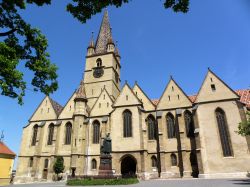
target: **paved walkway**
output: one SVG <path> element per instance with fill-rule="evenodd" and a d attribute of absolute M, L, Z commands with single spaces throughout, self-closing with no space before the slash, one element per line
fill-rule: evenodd
<path fill-rule="evenodd" d="M 250 179 L 178 179 L 170 179 L 164 180 L 158 179 L 160 180 L 154 180 L 142 181 L 138 184 L 132 185 L 127 185 L 125 186 L 128 187 L 246 187 L 250 186 Z M 22 187 L 61 187 L 66 186 L 65 183 L 60 182 L 57 182 L 53 183 L 43 183 L 23 184 L 13 185 L 11 186 Z M 113 186 L 104 186 L 107 187 L 115 187 Z M 122 185 L 118 187 L 126 187 Z M 97 187 L 99 186 L 94 186 Z"/>

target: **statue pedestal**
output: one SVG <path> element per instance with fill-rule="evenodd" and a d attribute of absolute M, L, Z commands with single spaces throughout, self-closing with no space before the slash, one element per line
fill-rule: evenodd
<path fill-rule="evenodd" d="M 100 158 L 100 162 L 99 171 L 98 175 L 101 177 L 107 178 L 113 176 L 112 167 L 112 156 L 109 154 L 101 154 Z"/>

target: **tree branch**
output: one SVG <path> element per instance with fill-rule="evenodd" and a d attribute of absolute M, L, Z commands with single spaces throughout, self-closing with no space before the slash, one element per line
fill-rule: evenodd
<path fill-rule="evenodd" d="M 19 29 L 12 29 L 6 32 L 0 33 L 0 37 L 7 36 L 10 34 L 11 34 L 18 30 Z"/>

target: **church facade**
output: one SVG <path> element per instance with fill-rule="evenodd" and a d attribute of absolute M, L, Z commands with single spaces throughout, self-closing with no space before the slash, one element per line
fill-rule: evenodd
<path fill-rule="evenodd" d="M 218 177 L 238 177 L 245 176 L 250 169 L 250 140 L 235 133 L 240 122 L 246 120 L 245 112 L 250 108 L 250 90 L 244 90 L 234 91 L 213 72 L 209 68 L 198 94 L 188 97 L 172 77 L 170 79 L 160 99 L 151 100 L 136 82 L 132 88 L 126 82 L 121 89 L 120 81 L 121 58 L 117 47 L 113 41 L 107 12 L 105 12 L 96 42 L 92 37 L 87 51 L 84 75 L 78 88 L 63 107 L 48 96 L 45 97 L 31 117 L 28 124 L 24 127 L 18 160 L 17 171 L 15 181 L 20 182 L 47 180 L 52 180 L 54 174 L 53 165 L 58 156 L 64 157 L 64 175 L 89 176 L 98 175 L 100 160 L 100 147 L 105 136 L 109 133 L 112 140 L 112 175 L 123 176 L 135 175 L 142 179 L 158 178 L 191 177 L 211 178 Z"/>

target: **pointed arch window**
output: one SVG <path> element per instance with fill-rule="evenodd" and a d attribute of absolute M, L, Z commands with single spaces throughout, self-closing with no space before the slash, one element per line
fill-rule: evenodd
<path fill-rule="evenodd" d="M 194 137 L 194 126 L 192 113 L 188 111 L 185 111 L 184 116 L 185 123 L 186 133 L 187 137 Z"/>
<path fill-rule="evenodd" d="M 69 121 L 66 125 L 66 130 L 65 139 L 65 143 L 66 145 L 70 145 L 71 143 L 71 139 L 72 129 L 72 125 Z"/>
<path fill-rule="evenodd" d="M 168 113 L 166 117 L 167 123 L 167 131 L 168 137 L 169 139 L 177 137 L 176 136 L 175 129 L 174 116 L 170 113 Z"/>
<path fill-rule="evenodd" d="M 95 120 L 97 121 L 94 121 L 93 126 L 93 144 L 98 144 L 99 143 L 100 129 L 100 125 L 99 121 Z"/>
<path fill-rule="evenodd" d="M 52 145 L 54 133 L 54 124 L 53 123 L 49 125 L 48 130 L 48 138 L 47 145 Z"/>
<path fill-rule="evenodd" d="M 38 125 L 36 124 L 33 128 L 33 132 L 31 145 L 34 146 L 36 145 L 37 136 L 38 130 Z"/>
<path fill-rule="evenodd" d="M 171 165 L 173 166 L 177 166 L 177 157 L 173 152 L 170 157 L 171 157 Z"/>
<path fill-rule="evenodd" d="M 157 158 L 154 156 L 152 156 L 151 159 L 151 166 L 153 167 L 157 167 Z"/>
<path fill-rule="evenodd" d="M 132 114 L 129 110 L 125 110 L 123 113 L 123 136 L 126 137 L 132 137 Z"/>
<path fill-rule="evenodd" d="M 151 140 L 155 140 L 156 138 L 156 134 L 155 121 L 154 117 L 151 115 L 147 118 L 148 128 L 148 139 Z"/>
<path fill-rule="evenodd" d="M 217 121 L 221 143 L 222 148 L 224 157 L 232 156 L 233 154 L 232 148 L 231 145 L 231 141 L 229 133 L 228 126 L 225 113 L 222 109 L 218 108 L 217 108 L 215 112 Z"/>
<path fill-rule="evenodd" d="M 91 169 L 97 169 L 97 161 L 94 159 L 92 159 L 91 164 Z"/>

